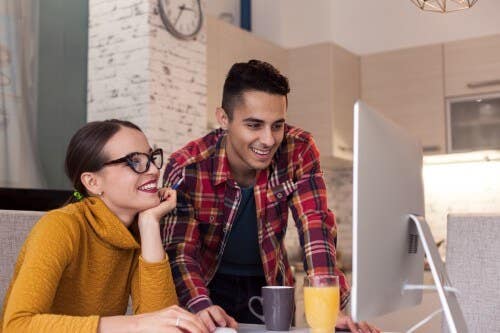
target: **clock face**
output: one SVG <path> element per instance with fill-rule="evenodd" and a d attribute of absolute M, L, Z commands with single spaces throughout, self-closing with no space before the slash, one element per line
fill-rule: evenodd
<path fill-rule="evenodd" d="M 202 13 L 200 0 L 159 0 L 159 12 L 166 29 L 174 36 L 181 39 L 193 39 L 200 30 L 202 25 Z"/>

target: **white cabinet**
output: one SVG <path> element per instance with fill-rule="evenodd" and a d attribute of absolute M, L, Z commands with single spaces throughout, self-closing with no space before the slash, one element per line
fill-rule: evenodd
<path fill-rule="evenodd" d="M 443 45 L 432 45 L 375 54 L 361 57 L 361 96 L 364 101 L 407 130 L 421 141 L 425 153 L 446 153 L 445 121 L 444 84 L 443 69 Z"/>
<path fill-rule="evenodd" d="M 207 96 L 208 127 L 211 129 L 218 127 L 215 115 L 215 109 L 221 105 L 224 80 L 227 74 L 232 65 L 237 62 L 246 62 L 252 59 L 262 60 L 270 63 L 286 75 L 287 73 L 287 54 L 286 50 L 268 41 L 266 41 L 248 32 L 223 21 L 218 20 L 212 17 L 208 16 L 207 23 Z"/>
<path fill-rule="evenodd" d="M 333 167 L 341 167 L 350 165 L 352 158 L 353 120 L 353 105 L 360 96 L 360 61 L 359 57 L 332 43 L 324 43 L 288 50 L 288 63 L 291 92 L 289 97 L 288 120 L 291 124 L 296 125 L 312 133 L 321 153 L 322 161 Z"/>
<path fill-rule="evenodd" d="M 481 150 L 500 149 L 500 94 L 492 95 L 480 95 L 457 98 L 452 98 L 447 100 L 448 138 L 448 152 L 464 152 L 476 150 Z"/>
<path fill-rule="evenodd" d="M 445 78 L 445 93 L 447 97 L 456 96 L 496 92 L 500 92 L 500 35 L 484 37 L 460 41 L 445 43 L 444 48 Z"/>

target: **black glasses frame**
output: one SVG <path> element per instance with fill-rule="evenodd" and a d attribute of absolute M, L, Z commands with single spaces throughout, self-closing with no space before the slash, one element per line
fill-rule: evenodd
<path fill-rule="evenodd" d="M 109 161 L 103 164 L 103 167 L 109 165 L 117 164 L 122 163 L 126 163 L 135 173 L 141 174 L 147 172 L 152 163 L 159 171 L 163 165 L 163 151 L 161 148 L 157 148 L 150 153 L 149 154 L 140 152 L 133 152 L 121 158 L 116 159 L 111 161 Z M 140 172 L 136 170 L 132 158 L 138 155 L 143 155 L 147 157 L 147 162 L 145 171 Z M 153 161 L 153 156 L 157 155 L 161 158 L 159 168 Z"/>

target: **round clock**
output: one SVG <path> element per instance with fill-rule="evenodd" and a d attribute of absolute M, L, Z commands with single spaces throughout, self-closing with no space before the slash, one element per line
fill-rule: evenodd
<path fill-rule="evenodd" d="M 200 0 L 159 0 L 159 12 L 162 20 L 167 30 L 174 36 L 180 39 L 194 39 L 202 26 L 202 10 Z"/>

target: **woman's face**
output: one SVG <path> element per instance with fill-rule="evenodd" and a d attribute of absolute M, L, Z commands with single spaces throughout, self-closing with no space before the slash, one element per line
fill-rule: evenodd
<path fill-rule="evenodd" d="M 148 170 L 141 174 L 136 173 L 128 166 L 126 162 L 108 165 L 99 170 L 96 174 L 100 182 L 100 188 L 103 193 L 101 197 L 108 207 L 125 223 L 131 222 L 137 213 L 156 206 L 160 203 L 157 187 L 159 175 L 159 170 L 151 162 Z M 126 127 L 122 127 L 105 145 L 103 151 L 106 162 L 118 159 L 135 152 L 150 154 L 151 149 L 144 134 L 137 130 Z"/>

